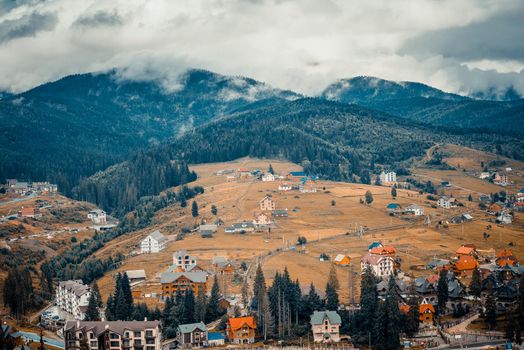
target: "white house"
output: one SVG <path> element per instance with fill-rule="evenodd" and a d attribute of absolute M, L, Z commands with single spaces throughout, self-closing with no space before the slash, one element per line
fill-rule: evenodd
<path fill-rule="evenodd" d="M 314 342 L 318 342 L 329 343 L 335 342 L 335 343 L 340 341 L 340 336 L 339 331 L 341 323 L 341 318 L 339 314 L 335 311 L 314 311 L 310 318 L 310 322 L 312 330 Z"/>
<path fill-rule="evenodd" d="M 83 284 L 81 280 L 71 280 L 67 281 L 60 281 L 56 293 L 56 305 L 62 310 L 72 315 L 77 320 L 81 320 L 84 318 L 86 310 L 91 293 L 89 286 Z"/>
<path fill-rule="evenodd" d="M 100 209 L 97 209 L 90 211 L 87 216 L 87 218 L 91 220 L 94 224 L 104 225 L 107 223 L 107 219 L 106 212 Z"/>
<path fill-rule="evenodd" d="M 454 207 L 457 205 L 457 202 L 455 198 L 451 198 L 446 196 L 442 196 L 438 201 L 437 203 L 439 207 L 445 208 L 449 208 Z"/>
<path fill-rule="evenodd" d="M 419 216 L 424 214 L 424 209 L 419 206 L 415 204 L 413 204 L 405 208 L 405 213 L 412 214 L 416 216 Z"/>
<path fill-rule="evenodd" d="M 278 188 L 279 191 L 291 191 L 293 187 L 292 186 L 290 183 L 284 182 L 280 184 Z"/>
<path fill-rule="evenodd" d="M 267 173 L 263 175 L 261 179 L 264 182 L 271 182 L 275 181 L 275 177 L 274 175 L 270 173 Z"/>
<path fill-rule="evenodd" d="M 512 216 L 504 210 L 503 210 L 497 218 L 497 222 L 498 221 L 503 224 L 511 224 L 512 222 Z"/>
<path fill-rule="evenodd" d="M 271 211 L 276 209 L 276 205 L 271 196 L 265 196 L 261 201 L 260 199 L 259 206 L 261 211 Z"/>
<path fill-rule="evenodd" d="M 157 230 L 147 236 L 141 243 L 141 253 L 157 253 L 164 249 L 165 249 L 167 241 L 165 237 L 160 231 Z"/>
<path fill-rule="evenodd" d="M 481 172 L 479 176 L 480 179 L 489 179 L 491 175 L 489 172 Z"/>
<path fill-rule="evenodd" d="M 379 177 L 380 177 L 380 180 L 381 184 L 392 183 L 397 182 L 397 180 L 396 173 L 391 171 L 386 173 L 387 172 L 382 171 Z"/>
<path fill-rule="evenodd" d="M 388 277 L 394 273 L 394 262 L 393 258 L 387 255 L 379 255 L 368 253 L 361 258 L 361 269 L 363 273 L 367 267 L 367 265 L 371 267 L 375 275 L 380 278 L 384 278 Z"/>
<path fill-rule="evenodd" d="M 188 270 L 193 266 L 197 264 L 197 258 L 194 256 L 189 255 L 187 251 L 185 250 L 180 250 L 173 253 L 173 263 L 179 270 L 184 271 Z"/>

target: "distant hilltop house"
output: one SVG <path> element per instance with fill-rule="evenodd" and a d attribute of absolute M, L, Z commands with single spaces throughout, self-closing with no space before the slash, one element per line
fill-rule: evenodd
<path fill-rule="evenodd" d="M 397 181 L 397 176 L 395 172 L 391 171 L 386 173 L 383 170 L 379 176 L 380 182 L 382 185 L 390 183 L 396 183 Z"/>
<path fill-rule="evenodd" d="M 252 221 L 241 221 L 243 222 L 235 223 L 231 226 L 227 226 L 224 228 L 224 232 L 227 233 L 241 233 L 252 232 L 255 230 L 255 226 Z"/>
<path fill-rule="evenodd" d="M 334 264 L 343 266 L 347 266 L 350 265 L 351 261 L 351 259 L 348 255 L 342 254 L 338 254 L 333 261 L 334 261 Z"/>
<path fill-rule="evenodd" d="M 283 209 L 275 209 L 277 210 L 273 210 L 271 214 L 273 218 L 274 217 L 288 217 L 288 211 L 287 209 L 281 210 Z"/>
<path fill-rule="evenodd" d="M 141 269 L 143 270 L 130 270 L 126 271 L 129 281 L 131 285 L 136 284 L 137 284 L 146 280 L 146 275 L 145 270 Z"/>
<path fill-rule="evenodd" d="M 315 311 L 310 317 L 310 321 L 314 342 L 331 343 L 335 343 L 340 341 L 340 333 L 341 318 L 339 314 L 335 311 Z"/>
<path fill-rule="evenodd" d="M 7 179 L 7 186 L 10 191 L 20 195 L 24 195 L 30 192 L 35 192 L 44 194 L 49 193 L 54 193 L 58 192 L 58 188 L 56 184 L 52 184 L 48 182 L 20 182 L 16 179 Z"/>
<path fill-rule="evenodd" d="M 19 212 L 19 215 L 22 217 L 32 218 L 37 219 L 41 217 L 42 216 L 38 208 L 30 207 L 22 207 Z"/>
<path fill-rule="evenodd" d="M 500 173 L 496 172 L 493 177 L 493 183 L 499 185 L 503 186 L 507 186 L 510 182 L 509 183 L 509 178 L 507 174 L 505 173 Z"/>
<path fill-rule="evenodd" d="M 457 201 L 456 199 L 452 197 L 442 196 L 438 201 L 437 203 L 439 207 L 447 209 L 447 208 L 456 207 L 457 205 Z"/>
<path fill-rule="evenodd" d="M 141 253 L 157 253 L 165 249 L 167 241 L 166 237 L 159 231 L 157 230 L 147 236 L 141 243 Z"/>
<path fill-rule="evenodd" d="M 90 349 L 133 349 L 156 350 L 162 350 L 162 345 L 161 341 L 162 335 L 160 321 L 70 321 L 66 322 L 64 329 L 64 340 L 65 346 L 64 350 L 83 349 L 82 342 L 88 339 L 87 346 Z"/>
<path fill-rule="evenodd" d="M 319 190 L 318 189 L 316 182 L 313 177 L 305 177 L 300 180 L 299 189 L 300 193 L 315 193 Z"/>
<path fill-rule="evenodd" d="M 293 187 L 290 183 L 286 182 L 282 182 L 284 183 L 280 183 L 278 189 L 280 191 L 290 191 L 294 188 Z"/>
<path fill-rule="evenodd" d="M 375 276 L 381 278 L 385 278 L 393 275 L 394 271 L 394 261 L 392 257 L 388 255 L 380 255 L 368 253 L 361 258 L 361 269 L 363 273 L 368 266 L 370 266 Z"/>
<path fill-rule="evenodd" d="M 103 225 L 107 224 L 107 216 L 105 211 L 100 209 L 96 209 L 91 211 L 87 214 L 87 218 L 91 220 L 94 224 Z"/>
<path fill-rule="evenodd" d="M 90 288 L 80 280 L 59 281 L 58 289 L 56 291 L 55 303 L 59 309 L 71 315 L 74 319 L 79 320 L 84 319 L 91 292 Z"/>
<path fill-rule="evenodd" d="M 190 270 L 191 266 L 197 265 L 197 257 L 191 255 L 185 250 L 180 250 L 173 253 L 173 264 L 179 271 L 183 271 Z"/>
<path fill-rule="evenodd" d="M 404 212 L 407 214 L 411 214 L 417 216 L 418 216 L 424 215 L 424 209 L 421 207 L 415 204 L 412 204 L 405 208 Z"/>
<path fill-rule="evenodd" d="M 292 180 L 298 180 L 302 178 L 307 176 L 305 172 L 301 171 L 295 171 L 288 173 L 286 176 L 287 179 Z"/>
<path fill-rule="evenodd" d="M 491 175 L 489 172 L 481 172 L 479 176 L 480 179 L 489 179 Z"/>
<path fill-rule="evenodd" d="M 264 174 L 261 178 L 261 180 L 264 182 L 271 182 L 275 181 L 275 177 L 274 175 L 270 173 L 268 173 Z"/>
<path fill-rule="evenodd" d="M 255 320 L 253 316 L 246 316 L 244 317 L 239 317 L 229 318 L 226 327 L 226 331 L 228 340 L 232 343 L 237 344 L 250 344 L 254 343 L 255 339 L 255 335 L 256 325 Z"/>
<path fill-rule="evenodd" d="M 162 294 L 164 297 L 176 295 L 179 292 L 184 294 L 191 289 L 195 296 L 201 293 L 206 293 L 206 286 L 208 275 L 205 271 L 175 272 L 171 272 L 167 271 L 162 273 L 161 276 Z"/>
<path fill-rule="evenodd" d="M 388 213 L 393 214 L 400 213 L 402 210 L 402 208 L 400 204 L 396 203 L 389 203 L 386 208 Z"/>
<path fill-rule="evenodd" d="M 222 274 L 231 274 L 235 273 L 236 269 L 236 265 L 233 260 L 228 260 L 226 257 L 222 256 L 217 256 L 212 258 L 212 264 L 216 272 Z"/>
<path fill-rule="evenodd" d="M 263 199 L 259 201 L 259 207 L 261 211 L 271 211 L 276 209 L 276 205 L 271 196 L 267 196 L 267 194 Z"/>

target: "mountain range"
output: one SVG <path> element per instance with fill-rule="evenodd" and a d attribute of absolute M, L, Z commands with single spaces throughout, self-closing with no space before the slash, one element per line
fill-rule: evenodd
<path fill-rule="evenodd" d="M 66 194 L 84 178 L 113 164 L 128 160 L 138 149 L 168 150 L 173 157 L 184 158 L 191 162 L 230 159 L 232 155 L 281 156 L 300 163 L 305 161 L 311 170 L 330 178 L 343 179 L 366 176 L 365 172 L 374 170 L 370 161 L 396 166 L 435 143 L 444 140 L 492 150 L 511 157 L 522 157 L 524 100 L 504 102 L 480 100 L 448 93 L 420 83 L 402 82 L 398 83 L 371 77 L 361 77 L 340 80 L 327 87 L 317 98 L 307 98 L 295 92 L 277 89 L 258 81 L 243 77 L 225 76 L 202 70 L 190 70 L 181 76 L 176 88 L 166 88 L 159 80 L 126 80 L 117 69 L 108 72 L 72 75 L 19 94 L 3 94 L 0 103 L 0 178 L 19 178 L 55 181 Z M 261 142 L 260 137 L 273 140 L 271 144 Z M 279 134 L 281 139 L 272 138 L 271 134 Z M 382 140 L 390 138 L 390 144 L 384 144 Z M 336 162 L 340 163 L 339 171 L 334 169 Z"/>

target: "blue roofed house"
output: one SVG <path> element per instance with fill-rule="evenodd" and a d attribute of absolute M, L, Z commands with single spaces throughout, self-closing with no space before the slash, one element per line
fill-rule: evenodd
<path fill-rule="evenodd" d="M 340 333 L 339 333 L 341 322 L 341 318 L 339 314 L 335 311 L 313 311 L 315 312 L 311 315 L 310 322 L 315 343 L 316 342 L 322 342 L 326 343 L 333 342 L 340 342 Z"/>
<path fill-rule="evenodd" d="M 225 344 L 225 336 L 223 333 L 217 332 L 208 332 L 208 345 L 211 346 L 220 346 Z"/>
<path fill-rule="evenodd" d="M 390 213 L 398 213 L 400 212 L 402 208 L 401 208 L 400 204 L 396 203 L 389 203 L 386 208 L 389 214 Z"/>
<path fill-rule="evenodd" d="M 201 322 L 197 323 L 179 325 L 177 328 L 177 340 L 180 346 L 184 348 L 191 347 L 202 347 L 208 344 L 208 333 L 207 328 L 205 324 Z"/>
<path fill-rule="evenodd" d="M 306 173 L 301 171 L 294 171 L 287 174 L 286 178 L 287 177 L 289 179 L 298 179 L 302 178 L 306 176 Z"/>
<path fill-rule="evenodd" d="M 382 243 L 377 241 L 375 241 L 371 243 L 368 247 L 368 251 L 370 251 L 375 248 L 378 248 L 383 247 Z"/>

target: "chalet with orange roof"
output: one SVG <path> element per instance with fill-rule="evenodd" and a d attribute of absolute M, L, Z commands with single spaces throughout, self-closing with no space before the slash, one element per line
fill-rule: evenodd
<path fill-rule="evenodd" d="M 396 253 L 396 249 L 394 247 L 390 246 L 379 246 L 381 247 L 376 247 L 371 249 L 370 253 L 376 255 L 387 255 L 393 257 L 394 257 Z"/>
<path fill-rule="evenodd" d="M 463 245 L 456 250 L 456 254 L 459 256 L 463 256 L 461 255 L 468 256 L 474 256 L 474 257 L 478 256 L 478 254 L 476 250 L 476 247 L 472 244 L 466 244 L 464 245 Z"/>
<path fill-rule="evenodd" d="M 514 256 L 513 252 L 509 249 L 506 249 L 499 251 L 496 256 L 496 262 L 497 266 L 501 267 L 510 266 L 514 266 L 518 264 L 519 263 L 518 259 Z"/>
<path fill-rule="evenodd" d="M 41 217 L 41 213 L 40 212 L 37 208 L 31 207 L 22 207 L 19 213 L 20 213 L 20 216 L 24 217 L 33 218 L 37 218 Z"/>
<path fill-rule="evenodd" d="M 347 255 L 343 254 L 339 254 L 335 257 L 334 262 L 334 264 L 344 266 L 349 266 L 351 262 L 351 258 Z"/>
<path fill-rule="evenodd" d="M 420 322 L 424 323 L 431 324 L 433 323 L 433 319 L 435 312 L 434 306 L 432 304 L 428 303 L 423 303 L 419 305 Z"/>
<path fill-rule="evenodd" d="M 452 263 L 452 267 L 455 273 L 460 274 L 470 274 L 476 269 L 480 266 L 476 258 L 472 256 L 466 255 L 460 255 L 458 259 L 454 262 Z"/>
<path fill-rule="evenodd" d="M 227 323 L 226 330 L 228 340 L 232 343 L 237 344 L 249 344 L 254 343 L 255 339 L 255 335 L 256 325 L 255 320 L 253 316 L 247 316 L 243 317 L 229 318 Z"/>
<path fill-rule="evenodd" d="M 489 213 L 496 214 L 502 211 L 502 207 L 498 204 L 496 203 L 494 203 L 490 205 L 488 211 Z"/>

